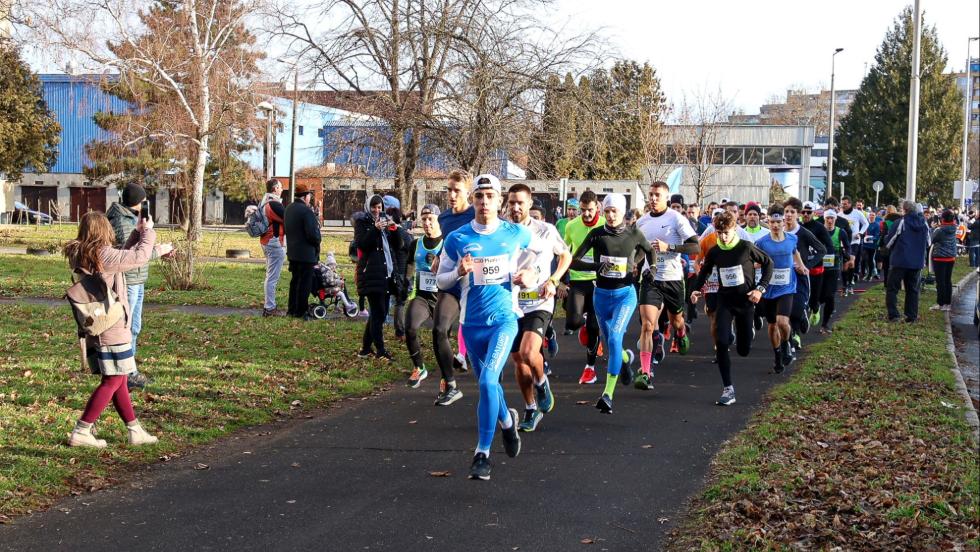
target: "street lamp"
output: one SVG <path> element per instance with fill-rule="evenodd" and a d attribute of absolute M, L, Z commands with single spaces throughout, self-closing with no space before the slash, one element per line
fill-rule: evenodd
<path fill-rule="evenodd" d="M 980 37 L 970 37 L 968 41 L 966 66 L 965 70 L 966 76 L 966 82 L 964 108 L 964 124 L 962 150 L 962 168 L 961 189 L 960 212 L 964 212 L 967 193 L 967 159 L 968 139 L 970 124 L 970 110 L 972 98 L 971 89 L 972 82 L 970 44 L 974 41 L 980 40 Z"/>
<path fill-rule="evenodd" d="M 832 56 L 831 90 L 830 91 L 830 110 L 829 133 L 828 159 L 827 166 L 827 197 L 832 196 L 833 172 L 834 138 L 835 128 L 834 130 L 835 120 L 835 89 L 834 85 L 835 71 L 835 56 L 843 50 L 843 48 L 836 48 Z M 843 183 L 841 183 L 841 197 L 843 197 Z"/>
<path fill-rule="evenodd" d="M 267 132 L 264 147 L 264 164 L 265 180 L 267 181 L 272 178 L 274 171 L 275 147 L 274 120 L 275 106 L 267 101 L 262 101 L 256 107 L 263 112 L 267 125 Z"/>

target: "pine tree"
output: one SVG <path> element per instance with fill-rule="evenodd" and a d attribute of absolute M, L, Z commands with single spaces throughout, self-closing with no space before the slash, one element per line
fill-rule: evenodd
<path fill-rule="evenodd" d="M 896 19 L 894 26 L 888 31 L 875 57 L 875 63 L 863 80 L 848 114 L 842 118 L 836 137 L 834 182 L 844 182 L 846 195 L 868 199 L 874 195 L 871 184 L 878 179 L 886 185 L 881 197 L 882 203 L 893 203 L 904 196 L 905 190 L 908 137 L 908 118 L 913 37 L 913 22 L 911 8 L 906 8 Z M 917 199 L 932 204 L 950 204 L 952 200 L 952 181 L 957 179 L 960 155 L 962 126 L 962 98 L 951 78 L 943 73 L 947 63 L 947 55 L 939 41 L 936 28 L 923 25 L 921 36 L 920 67 L 920 101 L 917 169 Z"/>
<path fill-rule="evenodd" d="M 26 168 L 40 173 L 47 171 L 57 161 L 60 126 L 43 99 L 40 81 L 30 70 L 26 63 L 21 60 L 18 50 L 10 44 L 0 39 L 0 172 L 7 180 L 18 180 Z"/>

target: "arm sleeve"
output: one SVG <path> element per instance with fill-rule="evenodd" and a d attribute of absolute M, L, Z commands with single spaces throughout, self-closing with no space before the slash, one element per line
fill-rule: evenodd
<path fill-rule="evenodd" d="M 675 251 L 679 253 L 690 255 L 697 255 L 700 251 L 699 241 L 696 235 L 687 238 L 682 244 L 676 247 Z"/>
<path fill-rule="evenodd" d="M 285 214 L 285 207 L 281 202 L 277 201 L 272 201 L 267 204 L 275 216 L 275 217 L 270 217 L 271 222 L 283 223 Z M 274 218 L 278 217 L 278 219 Z"/>
<path fill-rule="evenodd" d="M 121 249 L 106 247 L 100 253 L 104 273 L 126 272 L 138 268 L 148 263 L 154 251 L 156 235 L 153 229 L 144 230 L 135 246 L 130 249 Z"/>
<path fill-rule="evenodd" d="M 643 234 L 638 231 L 637 234 L 638 236 L 636 250 L 636 254 L 634 260 L 634 265 L 638 265 L 645 259 L 649 267 L 656 267 L 656 251 Z"/>
<path fill-rule="evenodd" d="M 812 257 L 812 262 L 806 268 L 813 268 L 822 264 L 822 258 L 827 252 L 825 245 L 810 232 L 804 228 L 801 228 L 797 236 L 806 236 L 803 240 L 805 246 L 814 250 L 814 254 Z"/>
<path fill-rule="evenodd" d="M 414 253 L 417 249 L 419 240 L 423 238 L 414 238 L 411 242 L 407 251 L 408 255 L 406 265 L 415 265 L 415 257 Z"/>
<path fill-rule="evenodd" d="M 858 231 L 859 234 L 865 234 L 869 226 L 869 222 L 868 222 L 867 218 L 863 212 L 859 212 Z"/>
<path fill-rule="evenodd" d="M 592 249 L 594 240 L 592 231 L 590 232 L 583 241 L 573 255 L 573 260 L 571 265 L 571 269 L 579 271 L 595 271 L 598 266 L 593 257 L 593 262 L 589 262 L 582 260 L 586 253 Z"/>
<path fill-rule="evenodd" d="M 446 243 L 440 256 L 438 271 L 436 278 L 438 288 L 444 291 L 452 289 L 461 278 L 456 271 L 456 264 L 457 260 L 451 246 Z"/>
<path fill-rule="evenodd" d="M 310 244 L 318 247 L 321 241 L 321 237 L 319 225 L 316 214 L 310 211 L 305 221 L 305 231 L 307 240 Z"/>

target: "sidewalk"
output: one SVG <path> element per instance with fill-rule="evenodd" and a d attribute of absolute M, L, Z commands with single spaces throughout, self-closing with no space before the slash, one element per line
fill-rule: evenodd
<path fill-rule="evenodd" d="M 953 301 L 953 310 L 949 313 L 954 342 L 957 361 L 965 383 L 971 397 L 975 409 L 980 408 L 980 340 L 978 340 L 977 329 L 973 322 L 974 310 L 977 298 L 975 285 L 977 276 L 975 273 L 964 280 L 964 284 L 956 289 Z"/>
<path fill-rule="evenodd" d="M 772 353 L 764 331 L 759 333 L 749 358 L 733 357 L 738 403 L 728 408 L 713 405 L 722 388 L 708 338 L 707 318 L 702 315 L 692 326 L 692 350 L 687 356 L 671 355 L 657 372 L 653 393 L 620 387 L 615 397 L 615 414 L 601 415 L 593 407 L 602 385 L 577 386 L 584 355 L 574 336 L 563 336 L 552 382 L 558 403 L 536 432 L 523 435 L 523 451 L 517 459 L 507 459 L 497 436 L 491 458 L 495 465 L 491 482 L 466 480 L 475 438 L 476 389 L 470 374 L 459 379 L 465 398 L 447 409 L 432 406 L 438 378 L 432 374 L 418 391 L 400 386 L 372 399 L 345 401 L 326 414 L 262 438 L 260 427 L 177 460 L 152 466 L 137 481 L 102 492 L 66 499 L 50 510 L 0 527 L 0 550 L 102 550 L 106 548 L 150 550 L 212 549 L 229 550 L 570 550 L 594 543 L 596 550 L 656 550 L 678 519 L 689 497 L 702 489 L 711 460 L 722 443 L 742 428 L 763 402 L 766 391 L 787 376 L 771 374 Z M 520 407 L 510 366 L 502 377 L 510 406 Z M 634 321 L 625 343 L 635 344 L 638 324 Z M 854 298 L 842 299 L 839 317 Z M 817 339 L 816 331 L 809 333 L 804 343 Z"/>

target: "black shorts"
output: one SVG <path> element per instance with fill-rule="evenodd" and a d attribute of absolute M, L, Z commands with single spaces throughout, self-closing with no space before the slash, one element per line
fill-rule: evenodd
<path fill-rule="evenodd" d="M 717 310 L 718 300 L 718 292 L 714 293 L 710 293 L 704 294 L 706 313 L 713 313 Z"/>
<path fill-rule="evenodd" d="M 664 308 L 672 314 L 679 314 L 684 312 L 685 308 L 685 285 L 682 280 L 676 281 L 653 281 L 651 285 L 648 280 L 644 280 L 640 287 L 639 302 L 640 305 L 648 305 L 660 308 Z"/>
<path fill-rule="evenodd" d="M 525 313 L 518 321 L 519 330 L 512 345 L 511 353 L 519 352 L 523 336 L 525 332 L 532 332 L 544 338 L 552 319 L 553 313 L 543 310 L 536 310 L 529 313 Z"/>
<path fill-rule="evenodd" d="M 775 324 L 777 315 L 788 317 L 792 314 L 794 294 L 789 293 L 770 299 L 761 299 L 760 304 L 761 310 L 766 320 L 770 324 Z"/>

